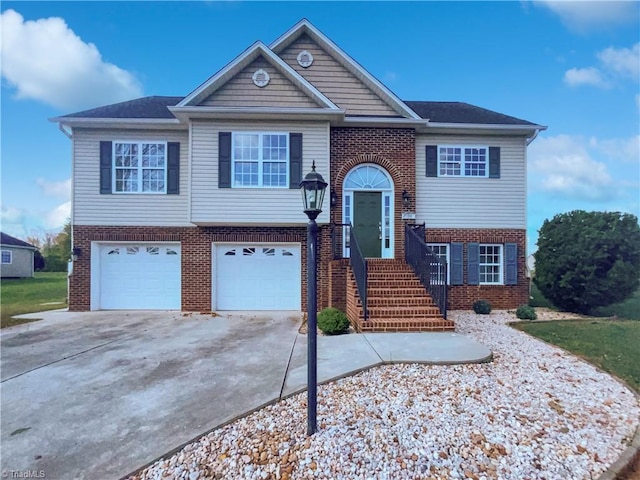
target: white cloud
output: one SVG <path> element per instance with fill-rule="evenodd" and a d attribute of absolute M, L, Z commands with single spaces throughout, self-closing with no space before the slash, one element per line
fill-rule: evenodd
<path fill-rule="evenodd" d="M 3 205 L 0 209 L 0 220 L 3 225 L 8 224 L 21 223 L 26 216 L 25 211 L 16 207 L 12 206 L 5 206 Z"/>
<path fill-rule="evenodd" d="M 638 162 L 640 158 L 640 135 L 636 135 L 628 138 L 612 139 L 599 140 L 595 138 L 590 139 L 589 145 L 600 152 L 609 159 L 614 160 L 620 160 L 624 162 Z"/>
<path fill-rule="evenodd" d="M 565 72 L 564 80 L 568 85 L 573 87 L 583 85 L 588 85 L 606 88 L 610 85 L 603 77 L 602 73 L 596 68 L 592 67 L 586 68 L 573 68 Z"/>
<path fill-rule="evenodd" d="M 131 99 L 142 95 L 142 89 L 138 80 L 130 73 L 110 63 L 104 61 L 96 46 L 91 43 L 86 43 L 71 30 L 62 18 L 53 17 L 27 21 L 16 11 L 10 9 L 0 14 L 0 25 L 2 29 L 2 38 L 0 46 L 0 54 L 2 66 L 2 75 L 11 86 L 15 87 L 17 98 L 39 100 L 61 109 L 82 109 Z"/>
<path fill-rule="evenodd" d="M 576 200 L 607 201 L 615 197 L 614 181 L 609 172 L 606 164 L 595 160 L 591 156 L 588 147 L 589 142 L 583 138 L 566 135 L 560 135 L 553 137 L 542 137 L 532 144 L 529 150 L 530 166 L 531 172 L 530 181 L 540 184 L 535 185 L 548 193 Z"/>
<path fill-rule="evenodd" d="M 45 224 L 47 228 L 52 229 L 61 229 L 64 225 L 71 215 L 71 201 L 62 204 L 50 211 L 45 215 Z"/>
<path fill-rule="evenodd" d="M 37 184 L 41 189 L 43 194 L 47 196 L 51 196 L 65 200 L 69 200 L 71 197 L 71 178 L 63 181 L 49 181 L 41 177 L 36 179 Z"/>
<path fill-rule="evenodd" d="M 596 29 L 606 28 L 628 23 L 632 23 L 637 22 L 638 14 L 638 9 L 637 2 L 629 1 L 595 1 L 551 0 L 536 0 L 535 4 L 544 6 L 560 17 L 563 23 L 570 29 L 579 32 L 585 32 L 589 30 Z"/>
<path fill-rule="evenodd" d="M 570 86 L 590 85 L 602 88 L 609 88 L 616 82 L 627 80 L 639 81 L 640 77 L 640 42 L 629 48 L 619 48 L 609 47 L 597 53 L 596 56 L 599 62 L 599 67 L 573 68 L 566 71 L 564 77 L 564 81 Z"/>
<path fill-rule="evenodd" d="M 636 43 L 632 48 L 622 48 L 618 49 L 610 47 L 598 53 L 597 56 L 604 68 L 613 74 L 616 74 L 622 77 L 638 80 L 640 77 L 640 43 Z"/>

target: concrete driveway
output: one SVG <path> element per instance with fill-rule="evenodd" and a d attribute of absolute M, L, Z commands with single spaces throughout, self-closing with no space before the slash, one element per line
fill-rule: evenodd
<path fill-rule="evenodd" d="M 41 321 L 0 331 L 1 354 L 0 375 L 2 472 L 12 479 L 26 471 L 41 472 L 48 478 L 119 478 L 203 432 L 280 396 L 289 360 L 301 321 L 300 313 L 287 312 L 265 315 L 184 315 L 178 312 L 96 312 L 84 313 L 48 312 Z"/>

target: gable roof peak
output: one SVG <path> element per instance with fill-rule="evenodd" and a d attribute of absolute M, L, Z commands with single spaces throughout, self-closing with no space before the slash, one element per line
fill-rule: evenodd
<path fill-rule="evenodd" d="M 271 43 L 269 47 L 277 56 L 302 35 L 306 34 L 324 50 L 385 102 L 394 110 L 403 117 L 413 119 L 421 119 L 418 115 L 387 87 L 372 75 L 362 66 L 352 58 L 328 37 L 319 30 L 307 18 L 303 18 L 286 32 Z"/>
<path fill-rule="evenodd" d="M 340 109 L 314 86 L 301 76 L 262 42 L 258 40 L 233 60 L 190 93 L 181 101 L 175 107 L 184 107 L 193 106 L 219 88 L 245 67 L 247 66 L 257 58 L 261 56 L 282 73 L 310 97 L 325 108 L 336 110 Z"/>

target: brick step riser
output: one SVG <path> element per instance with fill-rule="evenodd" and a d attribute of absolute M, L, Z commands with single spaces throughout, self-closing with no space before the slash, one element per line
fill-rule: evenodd
<path fill-rule="evenodd" d="M 368 311 L 368 319 L 397 319 L 399 318 L 416 320 L 429 319 L 441 319 L 442 317 L 439 311 L 425 312 L 414 312 L 416 313 L 408 312 L 392 311 L 382 312 L 369 308 Z M 363 319 L 364 315 L 360 313 L 360 309 L 358 309 L 358 317 Z"/>
<path fill-rule="evenodd" d="M 370 289 L 391 289 L 395 290 L 408 289 L 416 289 L 421 288 L 426 296 L 426 291 L 420 282 L 416 280 L 413 281 L 407 280 L 400 282 L 394 282 L 376 281 L 367 283 L 367 291 L 370 291 Z"/>
<path fill-rule="evenodd" d="M 376 266 L 368 265 L 368 273 L 387 273 L 385 272 L 394 273 L 413 273 L 413 269 L 405 265 L 391 266 Z"/>
<path fill-rule="evenodd" d="M 393 288 L 389 287 L 381 288 L 376 288 L 368 287 L 368 295 L 370 298 L 379 297 L 390 296 L 411 297 L 418 297 L 427 296 L 428 294 L 423 287 L 409 288 Z"/>
<path fill-rule="evenodd" d="M 407 307 L 416 308 L 437 308 L 433 301 L 429 299 L 413 299 L 409 300 L 405 299 L 396 300 L 396 299 L 391 300 L 387 299 L 372 298 L 368 298 L 367 302 L 369 309 L 374 308 L 395 308 L 395 309 Z"/>
<path fill-rule="evenodd" d="M 373 272 L 369 271 L 368 274 L 368 278 L 371 279 L 394 278 L 417 278 L 413 272 L 398 271 L 390 272 Z"/>
<path fill-rule="evenodd" d="M 393 325 L 394 326 L 368 326 L 356 327 L 356 331 L 363 333 L 401 333 L 436 332 L 444 332 L 455 331 L 455 327 L 425 326 L 416 327 L 412 326 L 406 328 Z"/>
<path fill-rule="evenodd" d="M 441 317 L 441 313 L 437 307 L 433 306 L 401 306 L 388 308 L 388 306 L 373 305 L 369 304 L 368 307 L 369 315 L 383 318 L 400 317 L 426 317 L 431 318 L 435 316 Z M 362 314 L 362 305 L 358 302 L 354 307 Z M 430 309 L 427 311 L 415 312 L 416 309 Z M 407 312 L 407 309 L 412 309 L 414 312 Z M 388 309 L 382 312 L 379 309 Z"/>

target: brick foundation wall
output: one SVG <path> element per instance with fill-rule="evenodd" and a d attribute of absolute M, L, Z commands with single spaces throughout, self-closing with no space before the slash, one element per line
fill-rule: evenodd
<path fill-rule="evenodd" d="M 329 286 L 328 293 L 328 306 L 336 308 L 346 313 L 347 274 L 349 265 L 349 260 L 347 259 L 331 260 L 328 265 Z"/>
<path fill-rule="evenodd" d="M 528 303 L 529 297 L 529 283 L 526 277 L 526 231 L 518 229 L 466 229 L 426 228 L 426 242 L 431 243 L 443 243 L 460 242 L 464 243 L 464 286 L 449 286 L 449 309 L 457 309 L 470 310 L 474 301 L 481 299 L 488 300 L 494 309 L 511 309 L 516 308 L 520 305 Z M 518 244 L 518 284 L 513 286 L 499 285 L 467 285 L 467 246 L 468 242 L 491 243 L 495 244 L 514 243 Z"/>
<path fill-rule="evenodd" d="M 302 311 L 306 310 L 307 282 L 306 258 L 307 254 L 306 235 L 306 227 L 136 227 L 114 226 L 77 226 L 73 227 L 74 247 L 81 247 L 82 253 L 74 265 L 73 273 L 70 277 L 69 308 L 72 311 L 86 311 L 90 309 L 91 277 L 91 242 L 175 242 L 181 244 L 181 253 L 182 311 L 210 311 L 212 295 L 212 243 L 218 242 L 243 243 L 301 243 L 301 299 Z M 318 235 L 319 243 L 317 250 L 318 270 L 318 308 L 321 309 L 329 305 L 329 264 L 331 257 L 330 227 L 320 227 Z"/>

